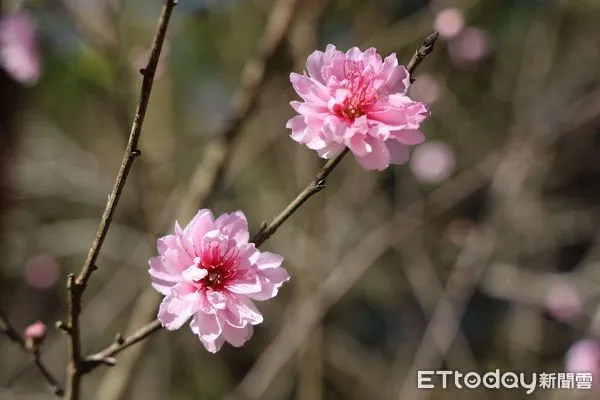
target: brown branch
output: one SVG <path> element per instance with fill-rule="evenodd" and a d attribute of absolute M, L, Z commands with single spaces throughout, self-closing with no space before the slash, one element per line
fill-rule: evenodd
<path fill-rule="evenodd" d="M 70 338 L 69 355 L 70 360 L 67 367 L 67 387 L 66 398 L 70 400 L 76 400 L 80 398 L 80 383 L 84 362 L 82 362 L 80 337 L 79 318 L 81 310 L 81 298 L 90 277 L 96 268 L 95 264 L 108 231 L 117 205 L 134 161 L 141 154 L 138 148 L 138 143 L 152 88 L 156 69 L 159 59 L 172 11 L 176 4 L 177 0 L 166 0 L 162 10 L 150 57 L 147 66 L 140 71 L 143 76 L 141 91 L 129 138 L 123 159 L 112 191 L 108 199 L 97 233 L 81 271 L 75 280 L 74 274 L 69 275 L 67 284 L 69 308 L 69 319 L 67 324 L 60 324 L 60 327 L 66 331 Z"/>
<path fill-rule="evenodd" d="M 254 237 L 252 241 L 258 247 L 271 237 L 280 226 L 306 201 L 325 187 L 326 179 L 337 166 L 348 152 L 346 148 L 342 153 L 327 162 L 314 178 L 304 189 L 285 209 L 268 224 L 265 223 L 261 229 Z M 100 365 L 106 365 L 110 366 L 114 365 L 116 361 L 112 357 L 128 347 L 144 339 L 154 332 L 158 331 L 161 326 L 159 320 L 155 320 L 142 327 L 130 336 L 123 340 L 117 340 L 107 348 L 99 352 L 85 358 L 86 368 L 86 372 Z M 430 54 L 438 37 L 437 32 L 427 37 L 407 65 L 408 70 L 412 75 L 416 68 L 427 55 Z M 220 161 L 225 163 L 225 158 Z"/>
<path fill-rule="evenodd" d="M 421 45 L 417 50 L 409 62 L 406 67 L 408 71 L 411 75 L 411 82 L 415 81 L 412 76 L 419 65 L 433 50 L 439 36 L 439 32 L 434 32 L 425 38 L 425 39 Z"/>
<path fill-rule="evenodd" d="M 46 380 L 55 395 L 60 396 L 64 395 L 64 391 L 57 380 L 41 360 L 39 349 L 37 346 L 32 347 L 28 346 L 25 340 L 13 326 L 2 312 L 0 310 L 0 333 L 4 335 L 24 351 L 30 355 L 33 363 Z"/>
<path fill-rule="evenodd" d="M 119 334 L 111 345 L 99 352 L 85 357 L 83 373 L 86 373 L 100 365 L 105 365 L 112 366 L 116 364 L 116 360 L 112 357 L 136 343 L 146 338 L 153 333 L 161 328 L 161 324 L 159 320 L 155 320 L 150 323 L 142 327 L 130 336 L 124 339 Z"/>

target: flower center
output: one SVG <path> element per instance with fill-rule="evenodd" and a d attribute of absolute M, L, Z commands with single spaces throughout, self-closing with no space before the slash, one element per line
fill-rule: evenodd
<path fill-rule="evenodd" d="M 220 290 L 231 279 L 235 276 L 237 270 L 238 260 L 238 250 L 234 247 L 222 252 L 218 243 L 213 242 L 208 245 L 202 252 L 199 258 L 198 267 L 207 270 L 208 274 L 198 282 L 203 288 L 210 288 L 214 290 Z"/>
<path fill-rule="evenodd" d="M 380 96 L 378 91 L 373 87 L 373 83 L 369 73 L 364 72 L 364 67 L 361 62 L 351 61 L 347 61 L 344 66 L 344 72 L 346 80 L 346 87 L 349 93 L 344 99 L 341 104 L 335 104 L 333 110 L 338 116 L 349 122 L 353 122 L 358 117 L 366 114 L 373 105 L 376 104 Z"/>

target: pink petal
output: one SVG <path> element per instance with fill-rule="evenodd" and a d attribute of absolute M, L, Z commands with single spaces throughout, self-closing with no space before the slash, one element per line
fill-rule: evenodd
<path fill-rule="evenodd" d="M 263 322 L 263 316 L 257 309 L 253 302 L 249 299 L 241 296 L 234 300 L 229 303 L 229 308 L 233 310 L 241 316 L 241 318 L 249 322 L 250 324 L 255 325 L 259 324 Z"/>
<path fill-rule="evenodd" d="M 279 267 L 281 268 L 266 269 L 261 271 L 262 276 L 266 277 L 270 282 L 274 284 L 277 289 L 284 283 L 290 279 L 290 276 L 286 269 Z"/>
<path fill-rule="evenodd" d="M 257 275 L 249 273 L 244 273 L 240 274 L 238 273 L 231 283 L 227 283 L 227 290 L 237 294 L 246 294 L 260 292 L 262 288 L 261 287 L 260 281 Z"/>
<path fill-rule="evenodd" d="M 372 152 L 372 147 L 367 141 L 365 137 L 357 135 L 355 135 L 350 137 L 350 138 L 346 140 L 346 144 L 351 151 L 356 156 L 360 157 L 365 156 Z"/>
<path fill-rule="evenodd" d="M 327 92 L 325 86 L 314 80 L 306 76 L 295 73 L 290 73 L 290 80 L 297 93 L 307 102 L 313 102 L 326 104 L 330 97 Z"/>
<path fill-rule="evenodd" d="M 148 271 L 151 277 L 152 285 L 160 294 L 167 295 L 171 293 L 171 287 L 179 281 L 179 276 L 169 273 L 161 262 L 160 257 L 152 257 L 149 261 L 149 265 L 150 267 Z"/>
<path fill-rule="evenodd" d="M 391 132 L 391 137 L 400 142 L 407 145 L 414 145 L 419 144 L 425 141 L 425 137 L 422 132 L 416 130 L 409 129 L 396 131 Z"/>
<path fill-rule="evenodd" d="M 325 83 L 322 76 L 321 71 L 323 64 L 323 58 L 325 54 L 320 51 L 315 51 L 310 55 L 308 56 L 307 61 L 307 69 L 310 77 L 317 80 L 321 83 Z"/>
<path fill-rule="evenodd" d="M 158 239 L 157 240 L 157 248 L 160 255 L 164 255 L 165 251 L 166 251 L 171 248 L 176 247 L 177 243 L 177 239 L 176 239 L 175 235 L 167 235 Z"/>
<path fill-rule="evenodd" d="M 262 290 L 257 293 L 252 293 L 247 295 L 250 299 L 258 301 L 265 301 L 270 299 L 276 296 L 278 292 L 278 288 L 270 281 L 265 277 L 261 277 L 261 284 Z"/>
<path fill-rule="evenodd" d="M 222 326 L 216 314 L 208 314 L 200 312 L 195 314 L 190 325 L 191 331 L 197 335 L 207 350 L 212 353 L 215 353 L 220 350 L 224 342 L 224 338 L 222 336 Z"/>
<path fill-rule="evenodd" d="M 399 165 L 403 164 L 407 162 L 409 158 L 409 151 L 407 146 L 403 144 L 398 141 L 389 139 L 385 143 L 387 146 L 390 157 L 390 163 L 392 164 Z"/>
<path fill-rule="evenodd" d="M 165 266 L 168 271 L 173 274 L 179 274 L 193 264 L 193 260 L 187 252 L 183 250 L 180 250 L 180 247 L 174 247 L 166 250 L 162 258 L 162 262 Z"/>
<path fill-rule="evenodd" d="M 318 154 L 321 158 L 328 159 L 330 159 L 336 156 L 340 153 L 342 152 L 345 147 L 346 146 L 342 143 L 334 142 L 329 142 L 326 146 L 321 149 L 317 150 Z"/>
<path fill-rule="evenodd" d="M 247 244 L 249 239 L 248 224 L 247 219 L 242 211 L 236 211 L 230 214 L 222 214 L 215 222 L 219 230 L 224 234 L 235 240 L 237 244 Z"/>
<path fill-rule="evenodd" d="M 189 223 L 185 229 L 185 234 L 190 236 L 193 240 L 195 242 L 203 237 L 207 232 L 215 230 L 216 226 L 213 215 L 211 211 L 207 209 L 201 209 L 192 219 Z"/>
<path fill-rule="evenodd" d="M 182 272 L 182 276 L 186 281 L 191 282 L 198 281 L 202 279 L 208 275 L 208 271 L 205 269 L 200 268 L 195 265 L 193 265 L 188 268 Z"/>
<path fill-rule="evenodd" d="M 388 93 L 398 93 L 403 95 L 407 92 L 410 85 L 410 75 L 404 66 L 398 65 L 393 68 L 385 85 L 385 88 Z"/>
<path fill-rule="evenodd" d="M 280 267 L 284 259 L 284 257 L 280 255 L 274 253 L 268 252 L 261 252 L 256 263 L 258 269 L 260 270 L 276 268 Z"/>
<path fill-rule="evenodd" d="M 192 316 L 195 311 L 193 305 L 189 302 L 184 301 L 174 296 L 167 296 L 162 301 L 159 309 L 158 318 L 163 326 L 168 330 L 174 330 L 178 329 Z"/>
<path fill-rule="evenodd" d="M 253 325 L 247 325 L 244 327 L 239 328 L 235 327 L 225 324 L 223 327 L 223 338 L 233 346 L 236 347 L 240 347 L 244 345 L 251 337 L 253 333 Z"/>
<path fill-rule="evenodd" d="M 390 161 L 390 155 L 388 151 L 387 147 L 383 142 L 376 140 L 372 140 L 368 142 L 370 143 L 371 151 L 364 155 L 360 156 L 355 156 L 363 168 L 370 170 L 382 170 L 386 169 L 389 165 Z"/>
<path fill-rule="evenodd" d="M 227 307 L 227 303 L 228 299 L 227 298 L 224 294 L 219 291 L 209 289 L 209 290 L 206 291 L 206 297 L 211 305 L 216 309 L 224 309 Z"/>

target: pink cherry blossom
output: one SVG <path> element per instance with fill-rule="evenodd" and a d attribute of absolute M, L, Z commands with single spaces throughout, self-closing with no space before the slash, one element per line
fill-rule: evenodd
<path fill-rule="evenodd" d="M 252 336 L 253 326 L 262 323 L 263 317 L 252 302 L 267 300 L 277 295 L 279 289 L 289 278 L 287 271 L 281 267 L 283 257 L 273 253 L 260 251 L 249 241 L 248 224 L 242 211 L 222 215 L 215 220 L 210 210 L 202 209 L 183 230 L 176 222 L 175 232 L 157 240 L 159 256 L 149 259 L 152 287 L 165 296 L 160 306 L 158 318 L 167 330 L 179 329 L 191 317 L 191 329 L 198 337 L 208 351 L 214 353 L 220 349 L 225 341 L 239 348 Z"/>
<path fill-rule="evenodd" d="M 0 18 L 0 67 L 5 69 L 16 81 L 26 85 L 32 85 L 37 82 L 41 73 L 41 69 L 36 26 L 29 14 L 23 11 L 16 11 L 7 14 Z"/>
<path fill-rule="evenodd" d="M 410 83 L 410 75 L 404 66 L 399 65 L 394 53 L 383 59 L 372 47 L 363 52 L 355 47 L 342 54 L 334 45 L 328 45 L 325 52 L 315 51 L 307 58 L 307 73 L 302 74 L 292 73 L 289 78 L 295 90 L 304 102 L 294 101 L 289 104 L 299 113 L 288 121 L 286 127 L 291 130 L 291 138 L 318 152 L 319 156 L 326 159 L 333 158 L 347 147 L 364 168 L 370 170 L 383 170 L 391 164 L 404 164 L 409 158 L 408 146 L 423 142 L 425 138 L 419 130 L 420 123 L 430 116 L 425 104 L 411 100 L 406 94 Z"/>

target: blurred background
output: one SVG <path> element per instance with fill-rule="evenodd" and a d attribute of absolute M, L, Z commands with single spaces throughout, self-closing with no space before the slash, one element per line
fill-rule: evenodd
<path fill-rule="evenodd" d="M 295 98 L 288 73 L 303 71 L 307 55 L 331 42 L 341 49 L 374 46 L 384 55 L 394 52 L 406 64 L 425 37 L 435 29 L 441 35 L 434 51 L 419 68 L 410 95 L 431 106 L 432 117 L 421 127 L 429 140 L 413 149 L 410 163 L 378 173 L 365 171 L 349 156 L 332 175 L 326 190 L 312 198 L 262 247 L 284 255 L 292 279 L 273 301 L 257 304 L 266 317 L 248 344 L 238 350 L 227 345 L 217 355 L 208 354 L 188 328 L 157 334 L 118 355 L 115 368 L 101 367 L 84 377 L 84 399 L 299 399 L 594 399 L 600 386 L 600 156 L 600 3 L 593 0 L 370 0 L 181 0 L 172 17 L 140 143 L 142 156 L 136 161 L 84 300 L 82 318 L 83 351 L 87 355 L 109 346 L 118 331 L 126 335 L 153 319 L 160 296 L 150 288 L 146 260 L 156 253 L 155 239 L 169 232 L 176 217 L 184 224 L 203 205 L 219 213 L 244 209 L 254 231 L 276 215 L 312 178 L 324 160 L 290 140 L 284 123 L 294 114 L 288 103 Z M 0 10 L 0 179 L 1 233 L 0 310 L 20 332 L 39 319 L 49 327 L 41 358 L 62 383 L 68 342 L 53 324 L 66 316 L 65 275 L 81 270 L 124 151 L 141 81 L 139 71 L 146 63 L 161 4 L 158 0 L 64 0 L 51 2 L 2 0 Z M 464 371 L 593 372 L 596 379 L 593 390 L 539 390 L 529 396 L 522 390 L 416 390 L 417 370 L 441 368 Z M 0 399 L 53 399 L 27 354 L 0 335 Z"/>

